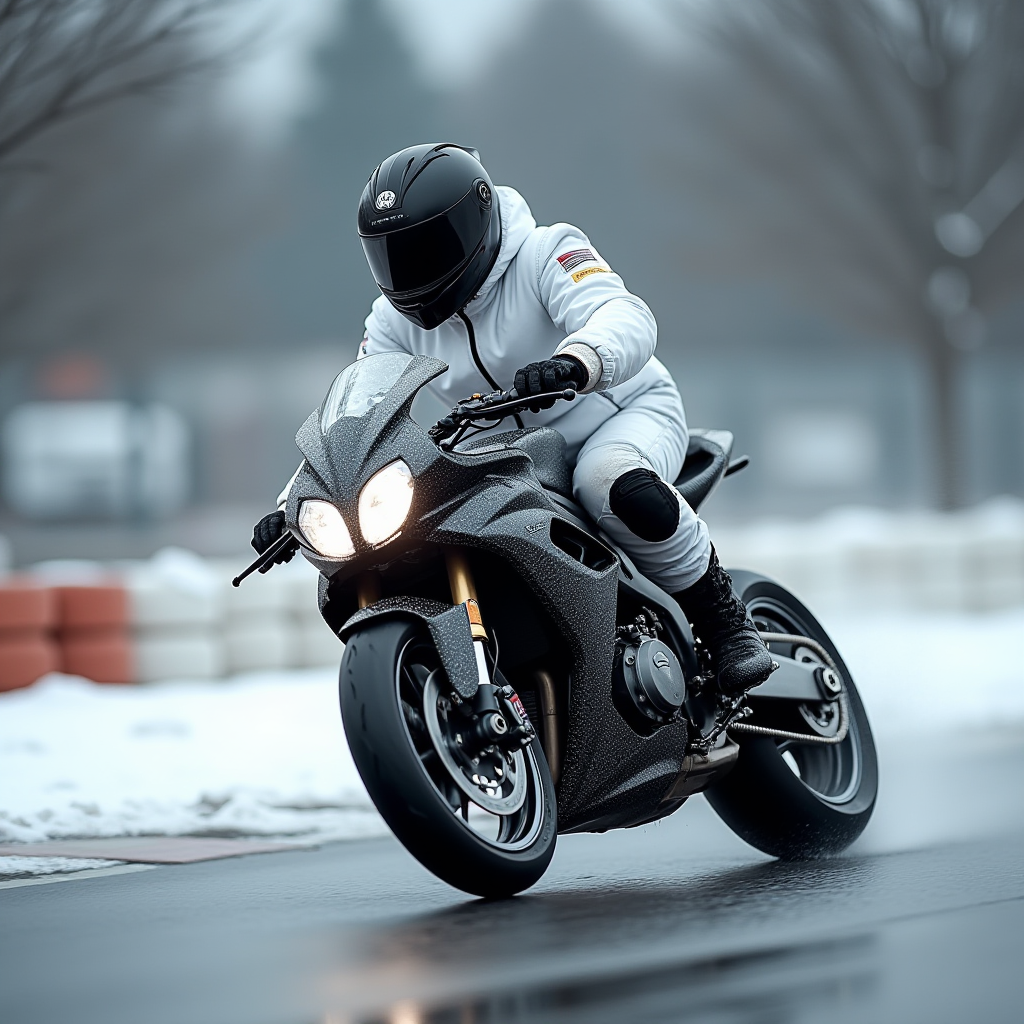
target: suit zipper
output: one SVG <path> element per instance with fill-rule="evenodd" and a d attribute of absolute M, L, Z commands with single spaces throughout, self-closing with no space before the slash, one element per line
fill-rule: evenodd
<path fill-rule="evenodd" d="M 473 324 L 464 310 L 459 310 L 457 314 L 466 326 L 471 356 L 478 370 L 490 386 L 496 391 L 502 390 L 496 381 L 483 364 L 479 354 Z M 518 428 L 523 429 L 523 422 L 517 413 L 514 418 Z"/>

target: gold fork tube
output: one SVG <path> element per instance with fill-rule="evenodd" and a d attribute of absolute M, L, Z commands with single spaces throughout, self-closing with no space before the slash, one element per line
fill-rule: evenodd
<path fill-rule="evenodd" d="M 454 605 L 466 605 L 474 641 L 487 641 L 487 633 L 483 623 L 477 598 L 475 585 L 465 552 L 456 548 L 445 548 L 446 565 Z"/>
<path fill-rule="evenodd" d="M 456 548 L 445 548 L 445 558 L 447 571 L 454 604 L 463 604 L 470 600 L 477 601 L 477 594 L 467 557 L 463 550 Z"/>
<path fill-rule="evenodd" d="M 379 572 L 375 570 L 367 570 L 359 575 L 357 582 L 357 594 L 358 605 L 361 610 L 381 599 L 381 582 Z"/>
<path fill-rule="evenodd" d="M 535 670 L 534 675 L 537 686 L 538 701 L 541 713 L 541 734 L 542 744 L 548 763 L 553 782 L 557 785 L 560 777 L 561 762 L 555 682 L 547 670 Z"/>

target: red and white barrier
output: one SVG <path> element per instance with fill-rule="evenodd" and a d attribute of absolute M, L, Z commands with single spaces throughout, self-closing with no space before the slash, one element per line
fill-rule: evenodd
<path fill-rule="evenodd" d="M 68 674 L 84 676 L 97 682 L 127 684 L 137 679 L 136 661 L 130 630 L 129 605 L 125 588 L 113 577 L 108 584 L 60 586 L 53 588 L 57 607 L 56 636 L 60 654 L 60 670 Z"/>
<path fill-rule="evenodd" d="M 0 586 L 0 692 L 29 685 L 42 675 L 57 670 L 59 666 L 59 655 L 53 632 L 56 622 L 56 599 L 51 590 L 33 585 L 30 581 L 12 581 Z"/>
<path fill-rule="evenodd" d="M 186 551 L 166 550 L 146 562 L 127 562 L 105 566 L 82 562 L 44 564 L 18 578 L 0 579 L 0 691 L 28 685 L 49 672 L 60 671 L 104 683 L 146 683 L 172 679 L 211 679 L 248 671 L 300 668 L 338 664 L 343 646 L 318 614 L 316 572 L 305 562 L 278 567 L 274 574 L 256 575 L 237 590 L 229 582 L 242 566 L 240 562 L 207 560 Z"/>
<path fill-rule="evenodd" d="M 0 578 L 0 691 L 26 685 L 54 669 L 108 683 L 217 678 L 242 672 L 338 665 L 343 647 L 317 612 L 317 573 L 301 557 L 232 588 L 229 581 L 245 564 L 244 560 L 209 560 L 187 551 L 168 549 L 145 561 L 112 564 L 62 563 L 40 566 L 20 576 Z M 1024 502 L 1008 499 L 954 514 L 843 509 L 809 522 L 761 522 L 739 528 L 710 523 L 723 563 L 772 575 L 818 611 L 897 610 L 979 611 L 1024 605 Z"/>

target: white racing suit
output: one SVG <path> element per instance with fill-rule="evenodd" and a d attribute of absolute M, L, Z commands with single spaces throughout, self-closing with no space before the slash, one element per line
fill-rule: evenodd
<path fill-rule="evenodd" d="M 679 495 L 680 522 L 672 537 L 651 543 L 636 536 L 609 510 L 609 493 L 615 480 L 636 467 L 651 469 L 669 485 L 678 477 L 686 454 L 688 434 L 681 397 L 668 371 L 654 355 L 658 327 L 647 304 L 629 292 L 579 229 L 567 224 L 538 227 L 525 200 L 514 189 L 498 186 L 502 236 L 496 263 L 478 293 L 463 310 L 473 326 L 474 339 L 458 314 L 430 332 L 405 319 L 382 295 L 373 304 L 359 356 L 394 350 L 431 356 L 449 364 L 450 370 L 426 386 L 449 408 L 474 393 L 512 387 L 517 368 L 563 353 L 575 356 L 588 368 L 589 379 L 575 402 L 557 402 L 550 410 L 520 414 L 525 426 L 549 426 L 561 432 L 567 443 L 576 499 L 647 577 L 670 592 L 680 591 L 698 580 L 708 568 L 711 548 L 707 528 Z"/>

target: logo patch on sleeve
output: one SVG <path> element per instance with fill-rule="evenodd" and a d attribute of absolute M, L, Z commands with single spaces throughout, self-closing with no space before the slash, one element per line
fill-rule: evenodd
<path fill-rule="evenodd" d="M 563 269 L 567 274 L 571 274 L 578 267 L 584 263 L 590 262 L 597 263 L 597 257 L 591 249 L 587 248 L 571 250 L 557 257 L 557 260 Z"/>
<path fill-rule="evenodd" d="M 600 265 L 599 257 L 589 247 L 567 251 L 556 258 L 564 272 L 570 275 L 575 283 L 592 274 L 609 272 L 607 267 Z M 592 264 L 590 267 L 585 264 Z"/>

